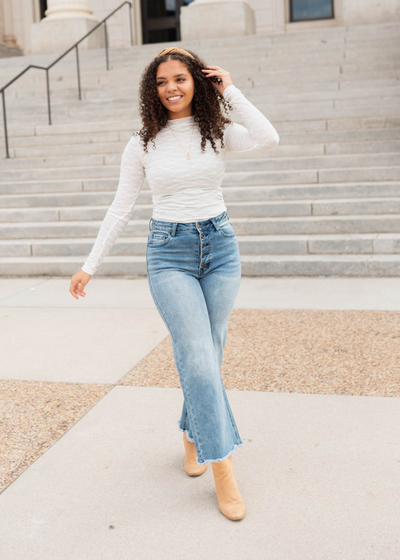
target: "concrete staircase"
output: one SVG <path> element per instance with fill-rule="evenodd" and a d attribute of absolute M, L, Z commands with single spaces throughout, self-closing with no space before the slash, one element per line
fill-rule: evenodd
<path fill-rule="evenodd" d="M 280 135 L 280 144 L 269 153 L 229 154 L 223 188 L 227 208 L 238 237 L 244 275 L 357 276 L 400 276 L 400 23 L 318 29 L 282 34 L 177 43 L 198 53 L 210 64 L 218 64 L 230 71 L 235 85 L 270 119 Z M 145 66 L 167 43 L 110 50 L 111 71 L 106 70 L 104 49 L 80 53 L 83 99 L 78 101 L 75 54 L 71 53 L 51 71 L 52 125 L 48 125 L 44 71 L 32 69 L 6 91 L 6 99 L 11 159 L 5 159 L 4 136 L 0 135 L 0 276 L 71 275 L 78 271 L 89 253 L 117 187 L 121 154 L 133 131 L 142 127 L 137 111 L 139 79 Z M 149 220 L 152 214 L 151 193 L 145 181 L 136 203 L 134 216 L 98 270 L 95 276 L 146 275 L 145 254 Z M 2 85 L 33 61 L 46 64 L 57 57 L 52 55 L 0 59 Z M 241 123 L 235 110 L 230 118 Z"/>

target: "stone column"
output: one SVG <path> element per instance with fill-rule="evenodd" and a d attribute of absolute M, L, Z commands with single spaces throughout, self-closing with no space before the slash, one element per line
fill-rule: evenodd
<path fill-rule="evenodd" d="M 90 8 L 88 0 L 47 0 L 48 8 L 45 13 L 45 17 L 46 21 L 57 19 L 78 18 L 83 18 L 90 19 L 97 21 L 92 14 L 94 14 Z"/>
<path fill-rule="evenodd" d="M 45 13 L 45 17 L 38 23 L 32 24 L 31 36 L 32 38 L 32 54 L 57 53 L 61 54 L 92 29 L 98 22 L 94 16 L 89 4 L 89 0 L 48 0 L 48 8 Z M 99 48 L 104 46 L 104 26 L 101 26 L 92 34 L 79 45 L 79 49 Z"/>
<path fill-rule="evenodd" d="M 256 27 L 254 11 L 246 0 L 195 0 L 195 1 L 181 8 L 180 18 L 181 36 L 182 40 L 197 40 L 207 38 L 214 38 L 247 35 L 251 35 L 256 33 Z"/>

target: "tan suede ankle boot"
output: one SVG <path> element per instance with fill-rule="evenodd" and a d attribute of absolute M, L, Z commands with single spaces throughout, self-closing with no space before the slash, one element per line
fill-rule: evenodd
<path fill-rule="evenodd" d="M 186 473 L 190 476 L 198 476 L 204 473 L 207 469 L 208 463 L 201 465 L 197 464 L 196 460 L 197 452 L 194 442 L 189 441 L 186 436 L 186 432 L 183 432 L 183 438 L 184 442 L 185 452 L 184 468 Z"/>
<path fill-rule="evenodd" d="M 241 519 L 245 516 L 246 508 L 238 489 L 234 472 L 232 457 L 232 455 L 220 462 L 211 462 L 212 466 L 219 509 L 226 517 L 232 520 L 237 520 Z"/>

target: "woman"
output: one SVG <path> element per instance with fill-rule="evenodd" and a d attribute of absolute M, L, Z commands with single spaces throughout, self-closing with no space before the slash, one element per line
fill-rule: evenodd
<path fill-rule="evenodd" d="M 152 193 L 153 213 L 149 223 L 146 257 L 149 287 L 156 306 L 171 335 L 175 363 L 179 374 L 184 400 L 179 426 L 183 434 L 185 453 L 184 467 L 188 475 L 197 476 L 203 473 L 211 462 L 219 510 L 228 518 L 236 521 L 245 516 L 245 505 L 237 487 L 232 460 L 233 451 L 243 444 L 234 419 L 220 373 L 229 320 L 241 282 L 241 260 L 235 231 L 228 216 L 221 189 L 227 153 L 271 149 L 279 143 L 279 136 L 269 120 L 233 85 L 230 73 L 217 66 L 208 66 L 192 51 L 171 47 L 160 52 L 144 71 L 140 86 L 140 110 L 143 128 L 132 135 L 122 154 L 119 184 L 114 200 L 105 217 L 92 250 L 81 270 L 72 276 L 70 292 L 76 299 L 86 295 L 84 288 L 132 216 L 135 202 L 146 177 Z M 232 110 L 232 102 L 246 126 L 234 123 L 222 114 L 221 105 Z M 149 152 L 147 144 L 151 141 L 153 145 Z"/>

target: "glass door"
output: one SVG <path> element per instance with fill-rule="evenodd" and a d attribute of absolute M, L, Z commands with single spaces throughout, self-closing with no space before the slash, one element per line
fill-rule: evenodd
<path fill-rule="evenodd" d="M 45 16 L 45 12 L 47 9 L 47 0 L 40 0 L 39 4 L 40 12 L 40 19 L 43 19 Z"/>
<path fill-rule="evenodd" d="M 142 28 L 143 44 L 150 43 L 177 41 L 181 41 L 180 28 L 180 8 L 192 2 L 194 0 L 141 0 Z"/>

